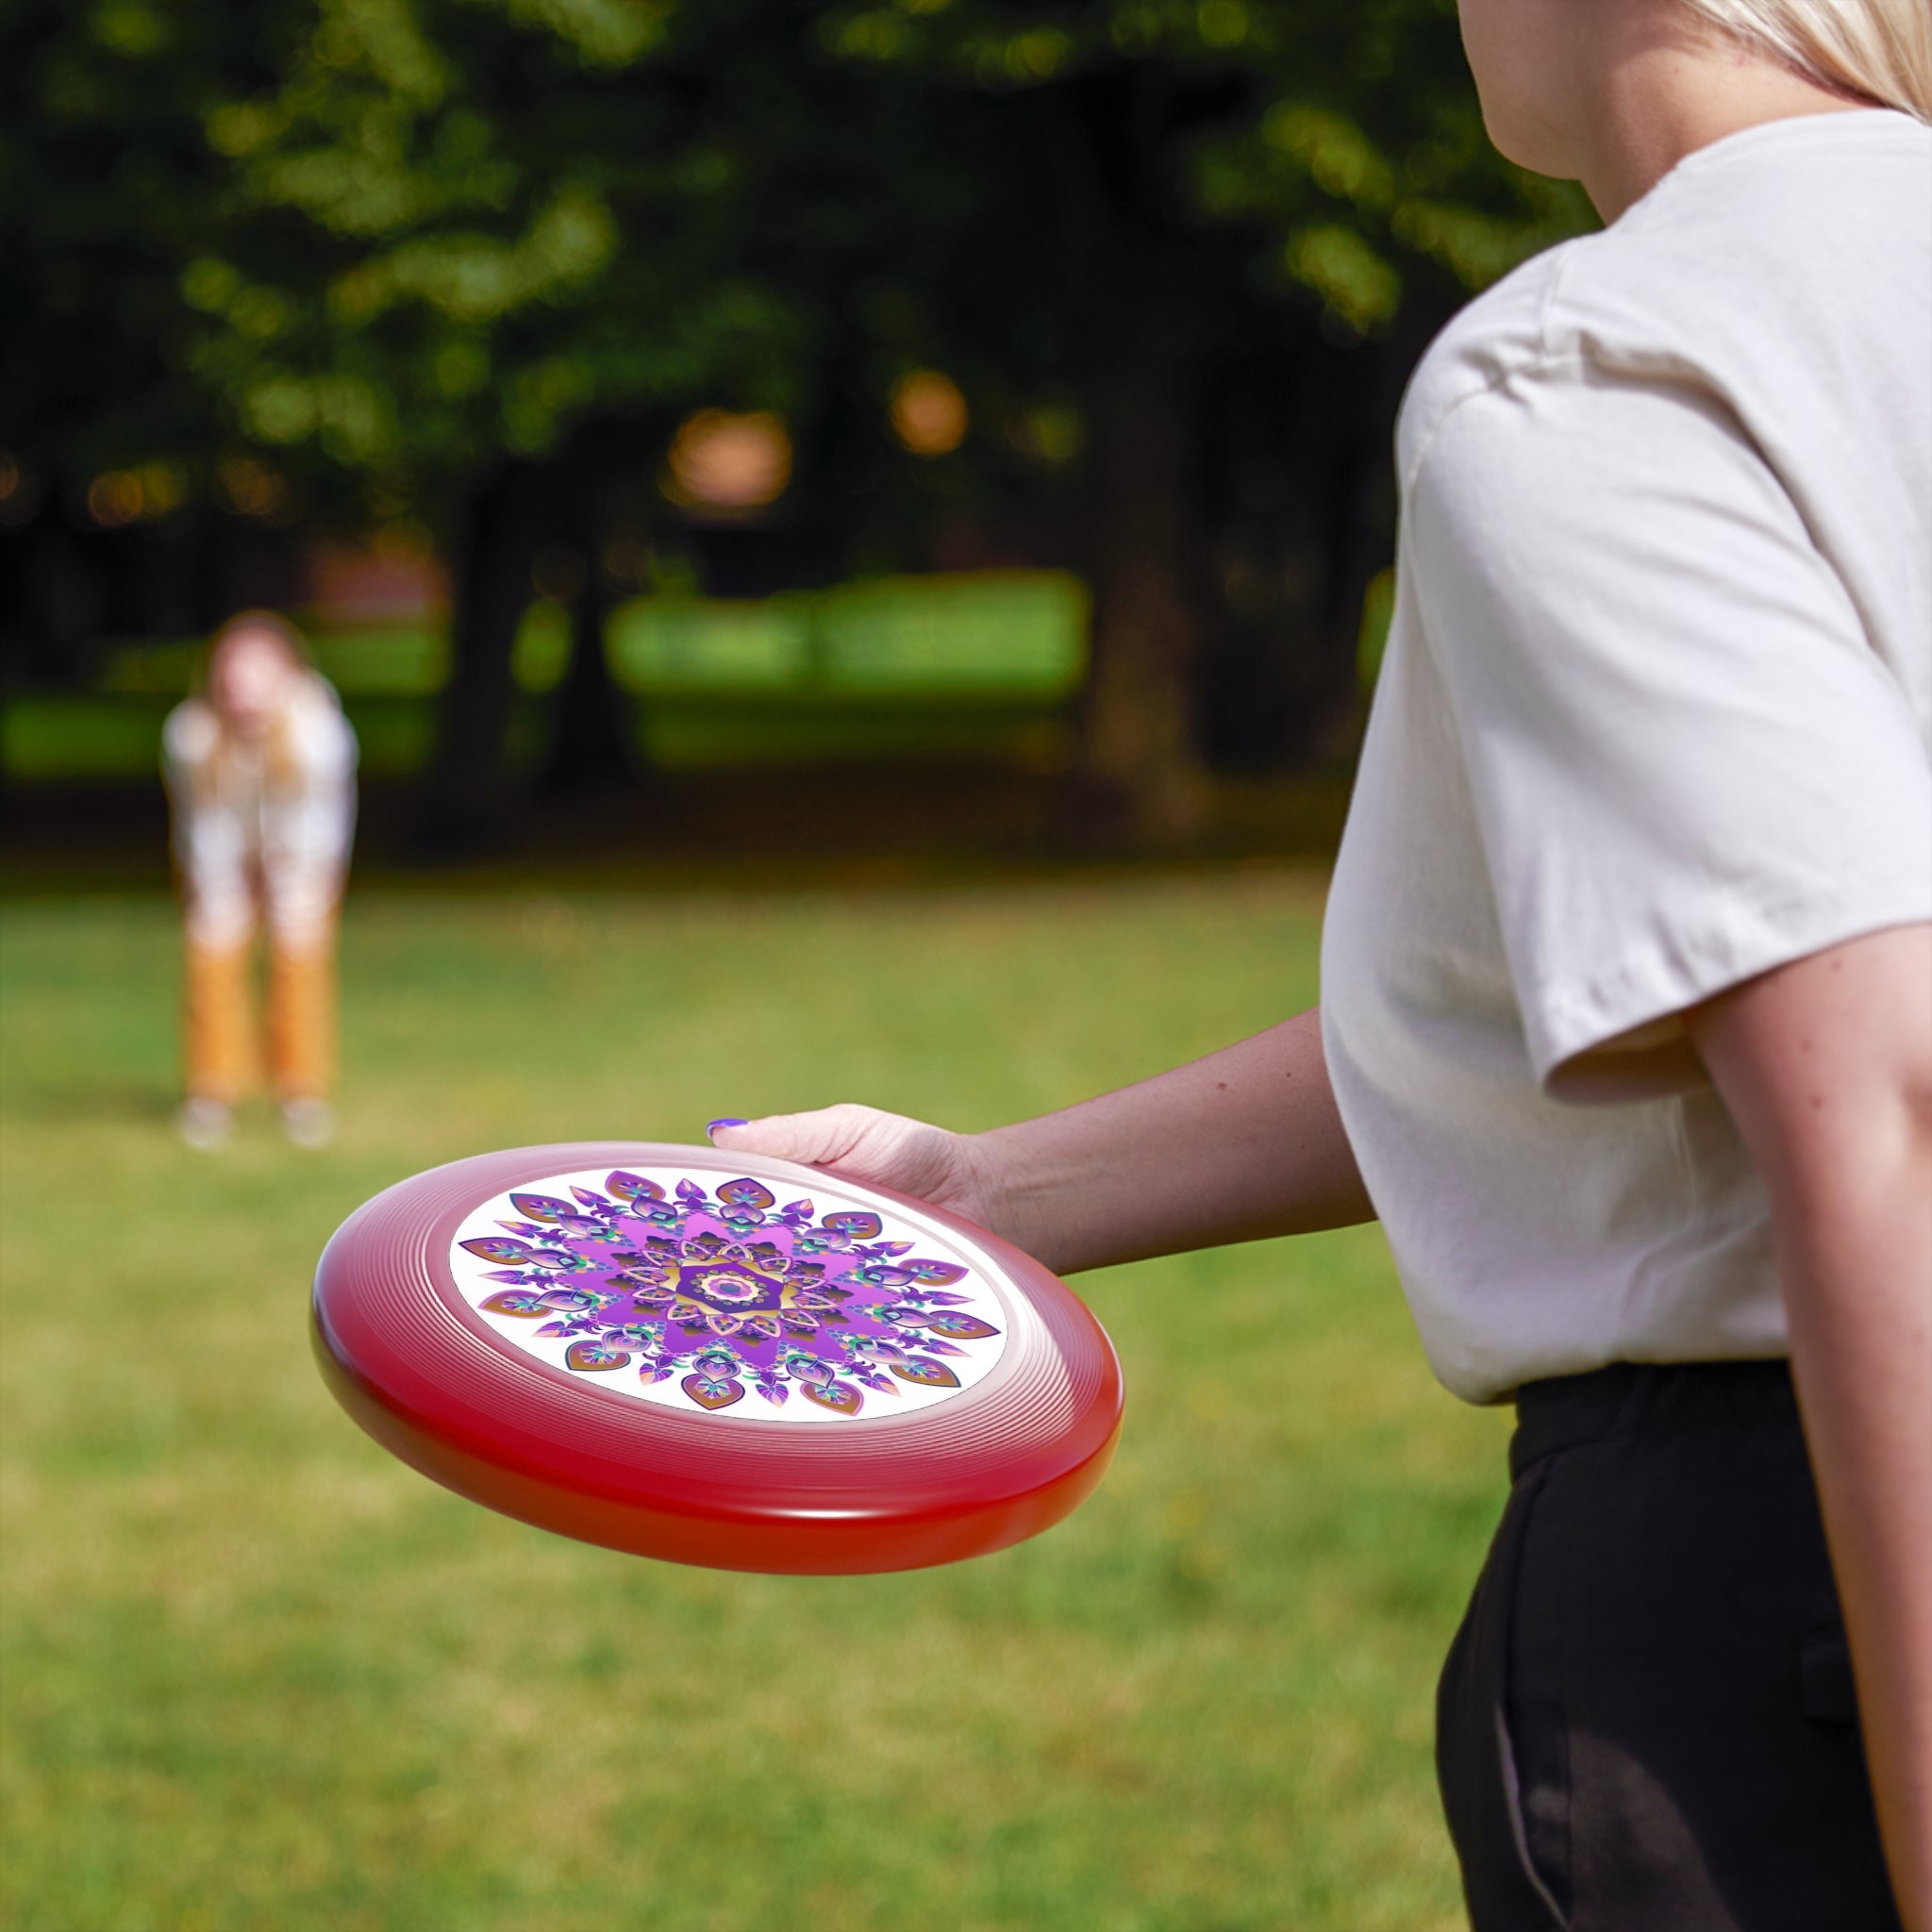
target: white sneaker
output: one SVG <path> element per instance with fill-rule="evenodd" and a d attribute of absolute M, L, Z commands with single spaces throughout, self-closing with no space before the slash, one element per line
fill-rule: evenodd
<path fill-rule="evenodd" d="M 297 1147 L 313 1150 L 326 1146 L 334 1139 L 337 1124 L 336 1111 L 328 1102 L 317 1096 L 292 1098 L 283 1103 L 280 1111 L 286 1138 Z"/>
<path fill-rule="evenodd" d="M 233 1122 L 232 1110 L 226 1104 L 206 1096 L 190 1096 L 175 1112 L 175 1124 L 179 1138 L 190 1147 L 202 1152 L 215 1151 L 225 1144 L 230 1137 Z"/>

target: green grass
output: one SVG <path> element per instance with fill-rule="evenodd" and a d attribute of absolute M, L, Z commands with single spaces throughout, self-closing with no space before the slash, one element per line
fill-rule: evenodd
<path fill-rule="evenodd" d="M 358 901 L 347 920 L 344 1132 L 336 1151 L 298 1156 L 256 1120 L 224 1157 L 196 1157 L 172 1141 L 174 924 L 158 901 L 42 904 L 6 909 L 0 1426 L 5 1426 L 1 1923 L 20 1932 L 573 1932 L 649 1931 L 1415 1932 L 1461 1923 L 1429 1770 L 1430 1690 L 1502 1491 L 1500 1418 L 1463 1409 L 1431 1384 L 1374 1230 L 1151 1263 L 1083 1281 L 1125 1360 L 1129 1419 L 1113 1474 L 1082 1512 L 1035 1543 L 961 1567 L 880 1579 L 784 1580 L 678 1570 L 565 1542 L 459 1502 L 385 1457 L 329 1403 L 306 1351 L 308 1274 L 327 1233 L 366 1194 L 423 1166 L 495 1145 L 603 1135 L 695 1139 L 705 1119 L 853 1096 L 972 1126 L 1054 1105 L 1257 1027 L 1313 996 L 1317 887 L 1290 874 L 1230 880 L 852 897 Z"/>
<path fill-rule="evenodd" d="M 1064 572 L 1016 571 L 877 579 L 741 602 L 663 595 L 634 598 L 612 610 L 604 636 L 613 677 L 635 702 L 630 723 L 640 751 L 658 769 L 966 756 L 1047 767 L 1066 762 L 1070 748 L 1068 708 L 1084 674 L 1089 605 L 1084 586 Z M 145 776 L 157 768 L 165 713 L 192 688 L 204 649 L 198 640 L 122 646 L 89 691 L 13 692 L 0 708 L 0 771 L 16 780 Z M 449 641 L 441 624 L 315 630 L 311 642 L 320 668 L 336 683 L 361 741 L 363 771 L 390 775 L 421 770 L 434 742 L 436 698 L 448 677 Z M 512 754 L 527 763 L 547 741 L 545 695 L 559 683 L 570 657 L 569 614 L 561 605 L 540 598 L 525 610 L 512 659 L 520 694 Z"/>
<path fill-rule="evenodd" d="M 670 691 L 629 708 L 628 725 L 638 753 L 651 770 L 678 773 L 744 767 L 882 761 L 913 768 L 936 758 L 993 761 L 1025 770 L 1062 769 L 1071 761 L 1074 742 L 1071 718 L 1063 708 L 993 692 L 960 697 L 808 688 L 791 692 Z M 0 703 L 0 774 L 15 781 L 150 778 L 159 768 L 162 727 L 172 701 L 144 692 L 23 692 Z M 437 739 L 436 708 L 432 698 L 382 692 L 350 695 L 343 707 L 358 737 L 362 775 L 395 778 L 422 772 Z M 517 701 L 508 729 L 511 763 L 527 770 L 543 758 L 553 730 L 548 698 L 524 691 Z"/>

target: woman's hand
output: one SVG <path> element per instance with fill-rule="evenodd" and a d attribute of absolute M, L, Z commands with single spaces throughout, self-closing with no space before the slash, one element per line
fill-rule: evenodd
<path fill-rule="evenodd" d="M 848 1178 L 922 1199 L 1000 1234 L 998 1194 L 980 1141 L 930 1124 L 853 1103 L 811 1111 L 771 1116 L 752 1122 L 713 1124 L 712 1143 L 726 1151 L 752 1153 L 825 1169 Z"/>

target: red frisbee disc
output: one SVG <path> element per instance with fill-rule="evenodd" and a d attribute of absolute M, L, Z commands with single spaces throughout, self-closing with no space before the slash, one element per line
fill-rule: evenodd
<path fill-rule="evenodd" d="M 982 1555 L 1036 1535 L 1073 1510 L 1100 1482 L 1120 1429 L 1123 1381 L 1111 1343 L 1086 1307 L 1041 1265 L 990 1233 L 929 1205 L 786 1162 L 684 1145 L 596 1141 L 528 1148 L 467 1158 L 394 1185 L 355 1212 L 327 1244 L 314 1281 L 313 1333 L 324 1378 L 356 1421 L 396 1456 L 458 1493 L 546 1529 L 617 1549 L 681 1562 L 772 1573 L 852 1574 L 916 1568 Z"/>

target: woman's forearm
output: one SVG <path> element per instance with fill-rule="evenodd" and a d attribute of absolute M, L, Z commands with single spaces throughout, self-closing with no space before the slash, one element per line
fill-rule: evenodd
<path fill-rule="evenodd" d="M 991 1209 L 989 1223 L 1060 1274 L 1187 1249 L 1350 1224 L 1374 1218 L 1337 1109 L 1323 1054 L 1318 1008 L 1187 1065 L 1058 1112 L 978 1135 L 969 1142 Z"/>

